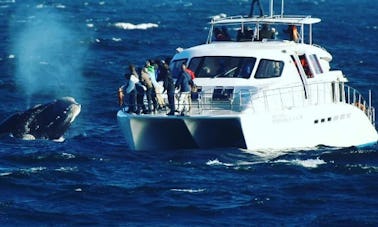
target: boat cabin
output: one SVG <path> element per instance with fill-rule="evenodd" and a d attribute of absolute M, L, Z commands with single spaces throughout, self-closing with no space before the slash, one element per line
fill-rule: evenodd
<path fill-rule="evenodd" d="M 341 92 L 337 92 L 329 85 L 335 81 L 343 83 L 347 81 L 341 71 L 330 71 L 330 63 L 332 56 L 325 49 L 313 44 L 312 31 L 313 24 L 319 23 L 320 19 L 309 16 L 285 16 L 281 14 L 264 17 L 245 17 L 241 16 L 213 19 L 210 23 L 209 35 L 205 44 L 181 50 L 173 57 L 170 66 L 174 78 L 177 78 L 181 70 L 181 66 L 184 62 L 195 74 L 195 82 L 201 92 L 209 94 L 212 98 L 210 102 L 217 101 L 217 93 L 221 92 L 226 100 L 248 93 L 248 100 L 261 94 L 267 95 L 272 90 L 274 94 L 288 88 L 296 90 L 290 94 L 300 97 L 299 103 L 306 101 L 313 96 L 317 98 L 324 96 L 326 100 L 342 99 L 338 97 L 326 96 L 333 89 L 333 93 L 341 95 L 342 87 L 338 88 Z M 318 88 L 318 84 L 328 84 L 324 90 Z M 294 28 L 297 35 L 292 34 Z M 242 103 L 240 98 L 237 103 Z M 318 94 L 320 90 L 322 94 Z M 297 105 L 293 103 L 289 105 Z"/>

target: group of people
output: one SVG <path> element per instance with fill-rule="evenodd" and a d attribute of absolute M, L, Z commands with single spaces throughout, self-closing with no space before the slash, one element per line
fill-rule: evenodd
<path fill-rule="evenodd" d="M 190 69 L 189 70 L 184 62 L 182 65 L 181 71 L 175 83 L 167 61 L 161 61 L 157 63 L 151 60 L 147 60 L 139 75 L 135 66 L 136 65 L 129 65 L 129 70 L 125 75 L 125 84 L 119 88 L 119 104 L 127 113 L 146 114 L 154 113 L 159 110 L 165 110 L 167 106 L 169 109 L 168 115 L 175 115 L 176 112 L 183 115 L 189 110 L 191 89 L 194 85 L 193 79 L 196 77 Z M 166 93 L 168 104 L 163 97 L 163 93 Z M 175 100 L 177 97 L 177 109 L 176 107 Z"/>

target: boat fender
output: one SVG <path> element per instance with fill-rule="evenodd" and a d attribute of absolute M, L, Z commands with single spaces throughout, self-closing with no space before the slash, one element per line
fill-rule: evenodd
<path fill-rule="evenodd" d="M 118 99 L 119 105 L 121 108 L 123 104 L 124 96 L 123 89 L 121 88 L 119 88 L 118 91 Z"/>

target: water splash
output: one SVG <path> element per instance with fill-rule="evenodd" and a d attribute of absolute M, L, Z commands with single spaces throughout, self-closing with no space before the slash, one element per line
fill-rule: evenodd
<path fill-rule="evenodd" d="M 69 25 L 65 17 L 62 16 L 57 8 L 44 6 L 43 8 L 35 7 L 23 8 L 18 10 L 11 23 L 10 30 L 13 43 L 12 53 L 15 57 L 16 69 L 15 80 L 23 95 L 27 96 L 27 107 L 30 107 L 30 101 L 33 95 L 41 94 L 55 97 L 68 96 L 82 97 L 82 67 L 84 64 L 84 54 L 87 48 L 85 44 L 80 41 L 82 34 L 77 30 Z"/>

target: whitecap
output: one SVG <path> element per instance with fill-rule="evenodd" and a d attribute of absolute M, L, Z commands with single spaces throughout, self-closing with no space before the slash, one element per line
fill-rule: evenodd
<path fill-rule="evenodd" d="M 325 161 L 318 158 L 316 159 L 300 160 L 293 160 L 294 163 L 298 165 L 300 165 L 307 168 L 316 168 L 320 165 L 326 164 L 326 162 Z"/>
<path fill-rule="evenodd" d="M 117 38 L 113 37 L 112 40 L 116 42 L 119 42 L 123 40 L 121 38 Z"/>
<path fill-rule="evenodd" d="M 1 0 L 0 3 L 16 3 L 16 0 Z"/>
<path fill-rule="evenodd" d="M 63 152 L 65 153 L 62 153 L 62 157 L 66 159 L 72 159 L 76 158 L 76 156 L 72 154 L 67 153 Z"/>
<path fill-rule="evenodd" d="M 56 169 L 55 170 L 55 171 L 60 172 L 75 172 L 79 169 L 76 167 L 61 167 Z"/>
<path fill-rule="evenodd" d="M 126 30 L 146 30 L 150 28 L 157 28 L 158 26 L 157 24 L 151 23 L 131 24 L 133 23 L 131 23 L 119 22 L 114 24 L 115 27 L 120 28 Z"/>
<path fill-rule="evenodd" d="M 170 189 L 171 191 L 180 192 L 196 193 L 202 192 L 206 190 L 204 189 Z"/>
<path fill-rule="evenodd" d="M 58 8 L 63 9 L 67 8 L 66 7 L 66 6 L 62 4 L 58 4 L 54 7 Z"/>
<path fill-rule="evenodd" d="M 0 176 L 8 176 L 12 174 L 12 172 L 3 172 L 5 173 L 0 173 Z"/>
<path fill-rule="evenodd" d="M 210 160 L 205 164 L 212 166 L 220 166 L 218 165 L 227 166 L 234 166 L 233 164 L 220 162 L 218 159 L 214 159 L 216 160 Z"/>
<path fill-rule="evenodd" d="M 296 165 L 305 167 L 306 168 L 316 168 L 320 165 L 326 164 L 326 162 L 325 161 L 318 158 L 314 159 L 300 160 L 299 159 L 289 160 L 278 160 L 273 162 L 278 163 L 288 163 Z"/>
<path fill-rule="evenodd" d="M 30 167 L 32 168 L 25 169 L 21 169 L 22 172 L 29 173 L 35 173 L 40 172 L 47 169 L 46 167 Z"/>

